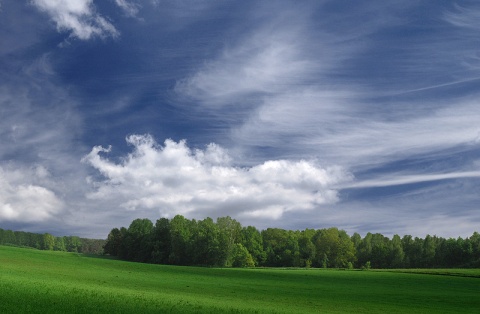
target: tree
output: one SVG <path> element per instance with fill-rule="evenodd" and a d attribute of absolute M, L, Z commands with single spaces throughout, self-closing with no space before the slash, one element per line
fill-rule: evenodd
<path fill-rule="evenodd" d="M 372 249 L 372 236 L 373 236 L 370 232 L 365 235 L 365 236 L 359 244 L 358 243 L 357 250 L 357 262 L 356 264 L 359 268 L 364 266 L 367 261 L 370 261 L 371 257 Z"/>
<path fill-rule="evenodd" d="M 432 237 L 428 234 L 423 241 L 422 257 L 421 266 L 423 268 L 430 268 L 435 266 L 436 261 L 435 256 L 436 258 L 436 237 Z"/>
<path fill-rule="evenodd" d="M 241 231 L 242 228 L 240 223 L 228 216 L 226 217 L 218 217 L 216 223 L 219 230 L 219 247 L 220 247 L 218 259 L 219 259 L 219 266 L 230 266 L 232 262 L 232 255 L 234 244 L 240 241 Z"/>
<path fill-rule="evenodd" d="M 108 235 L 107 238 L 106 242 L 104 246 L 104 253 L 107 254 L 114 256 L 119 256 L 120 249 L 122 244 L 122 236 L 120 230 L 117 228 L 113 228 Z"/>
<path fill-rule="evenodd" d="M 66 251 L 65 240 L 64 242 L 64 237 L 56 237 L 55 239 L 55 243 L 54 250 L 57 251 Z"/>
<path fill-rule="evenodd" d="M 152 257 L 152 263 L 167 264 L 169 261 L 169 257 L 171 253 L 171 244 L 170 225 L 170 221 L 166 218 L 162 218 L 157 220 L 154 228 L 152 234 L 152 242 L 153 246 Z"/>
<path fill-rule="evenodd" d="M 67 251 L 72 252 L 82 252 L 81 242 L 79 237 L 77 236 L 67 236 L 69 237 L 64 237 L 66 246 L 67 246 Z"/>
<path fill-rule="evenodd" d="M 21 246 L 28 246 L 29 242 L 28 235 L 26 232 L 18 231 L 14 231 L 16 241 L 16 245 Z"/>
<path fill-rule="evenodd" d="M 347 267 L 349 262 L 353 263 L 355 260 L 355 249 L 352 241 L 344 230 L 339 230 L 336 228 L 330 228 L 328 229 L 321 229 L 317 231 L 313 237 L 312 242 L 314 243 L 316 251 L 316 259 L 315 264 L 317 267 L 321 266 L 325 266 L 325 261 L 328 260 L 327 267 L 332 267 L 336 268 L 343 267 Z"/>
<path fill-rule="evenodd" d="M 399 235 L 394 235 L 391 241 L 390 248 L 389 267 L 392 268 L 403 268 L 404 266 L 404 261 L 405 255 L 403 250 L 402 245 L 401 239 Z"/>
<path fill-rule="evenodd" d="M 388 237 L 386 237 L 379 233 L 376 233 L 371 236 L 371 252 L 370 261 L 373 268 L 386 268 L 390 265 L 389 257 L 391 256 L 390 249 L 390 241 Z"/>
<path fill-rule="evenodd" d="M 221 254 L 221 250 L 219 242 L 220 235 L 220 231 L 217 225 L 211 218 L 207 218 L 201 221 L 198 221 L 197 226 L 196 232 L 193 237 L 193 251 L 194 255 L 193 259 L 195 264 L 206 266 L 225 266 L 223 258 Z"/>
<path fill-rule="evenodd" d="M 45 250 L 53 250 L 55 245 L 55 237 L 52 235 L 48 233 L 45 233 L 43 236 L 43 242 L 42 249 Z"/>
<path fill-rule="evenodd" d="M 127 244 L 128 249 L 127 258 L 130 260 L 140 262 L 146 262 L 150 260 L 152 251 L 152 244 L 151 237 L 153 229 L 153 224 L 150 220 L 145 218 L 146 219 L 136 219 L 132 222 L 127 230 L 127 235 L 125 240 Z"/>
<path fill-rule="evenodd" d="M 480 235 L 478 232 L 474 232 L 470 238 L 469 238 L 472 248 L 472 255 L 470 265 L 472 267 L 480 268 Z"/>
<path fill-rule="evenodd" d="M 235 267 L 254 267 L 255 265 L 254 261 L 251 254 L 248 251 L 242 244 L 238 243 L 235 243 L 232 252 L 232 266 Z"/>
<path fill-rule="evenodd" d="M 341 267 L 345 268 L 348 267 L 349 263 L 353 264 L 356 260 L 354 244 L 351 239 L 348 235 L 344 230 L 339 230 L 339 247 L 335 263 L 336 263 L 337 267 Z"/>
<path fill-rule="evenodd" d="M 316 251 L 315 246 L 312 242 L 312 236 L 310 236 L 308 230 L 301 232 L 298 238 L 298 242 L 300 262 L 300 266 L 309 267 L 312 265 L 313 259 L 314 261 Z"/>
<path fill-rule="evenodd" d="M 189 245 L 191 238 L 191 231 L 190 227 L 193 223 L 181 215 L 176 215 L 170 222 L 170 231 L 171 245 L 172 249 L 169 258 L 169 263 L 177 265 L 187 265 L 191 263 L 191 258 L 189 258 Z"/>
<path fill-rule="evenodd" d="M 294 264 L 299 261 L 299 250 L 298 241 L 294 232 L 276 228 L 269 228 L 261 232 L 264 244 L 264 249 L 267 255 L 266 266 L 281 267 L 299 266 Z"/>
<path fill-rule="evenodd" d="M 3 236 L 3 244 L 9 244 L 16 245 L 16 238 L 14 232 L 11 230 L 5 230 Z"/>
<path fill-rule="evenodd" d="M 265 264 L 266 258 L 266 254 L 263 247 L 263 241 L 261 233 L 253 226 L 248 226 L 241 229 L 241 243 L 248 251 L 252 256 L 253 259 L 256 266 Z"/>

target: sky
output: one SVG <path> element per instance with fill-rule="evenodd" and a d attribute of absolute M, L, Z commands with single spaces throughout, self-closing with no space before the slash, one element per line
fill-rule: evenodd
<path fill-rule="evenodd" d="M 272 227 L 296 230 L 336 227 L 364 236 L 367 232 L 394 235 L 467 237 L 480 229 L 480 5 L 478 1 L 377 0 L 367 1 L 317 0 L 313 1 L 103 0 L 0 0 L 0 228 L 59 235 L 105 238 L 112 228 L 129 225 L 135 218 L 172 218 L 179 213 L 192 220 L 230 216 L 245 226 L 252 225 L 261 230 Z"/>

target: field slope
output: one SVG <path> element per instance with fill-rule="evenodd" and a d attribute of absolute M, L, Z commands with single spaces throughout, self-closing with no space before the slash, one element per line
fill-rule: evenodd
<path fill-rule="evenodd" d="M 480 306 L 480 278 L 456 276 L 436 276 L 424 274 L 366 271 L 258 269 L 220 269 L 139 264 L 99 258 L 94 258 L 72 253 L 40 251 L 28 249 L 0 246 L 0 313 L 387 313 L 477 313 Z"/>

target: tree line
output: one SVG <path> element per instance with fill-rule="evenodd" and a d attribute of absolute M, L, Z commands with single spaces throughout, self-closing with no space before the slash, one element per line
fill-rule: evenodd
<path fill-rule="evenodd" d="M 5 230 L 0 228 L 0 245 L 10 245 L 14 246 L 34 248 L 42 250 L 50 250 L 82 253 L 89 254 L 103 254 L 103 247 L 106 241 L 102 239 L 93 239 L 81 238 L 77 236 L 63 236 L 57 237 L 47 233 L 42 234 L 19 231 Z"/>
<path fill-rule="evenodd" d="M 180 214 L 170 220 L 166 218 L 158 219 L 155 224 L 148 219 L 135 219 L 128 228 L 115 228 L 110 231 L 104 247 L 104 253 L 131 261 L 163 264 L 226 267 L 311 267 L 334 268 L 431 268 L 480 267 L 480 234 L 476 232 L 469 238 L 445 238 L 428 235 L 424 238 L 394 235 L 391 239 L 378 233 L 368 233 L 362 238 L 357 232 L 350 236 L 343 230 L 336 228 L 298 230 L 294 231 L 277 228 L 270 228 L 260 231 L 253 226 L 242 227 L 240 223 L 230 217 L 220 217 L 215 221 L 209 217 L 203 220 L 188 219 Z"/>

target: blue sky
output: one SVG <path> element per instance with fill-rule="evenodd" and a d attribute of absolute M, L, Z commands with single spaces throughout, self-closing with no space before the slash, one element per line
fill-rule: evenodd
<path fill-rule="evenodd" d="M 338 227 L 350 233 L 379 232 L 387 236 L 409 234 L 422 237 L 430 233 L 445 237 L 470 236 L 480 226 L 480 105 L 478 101 L 480 82 L 480 5 L 475 1 L 301 1 L 288 1 L 34 0 L 26 1 L 0 0 L 0 228 L 104 238 L 113 227 L 126 226 L 135 218 L 157 219 L 181 214 L 189 218 L 231 216 L 245 225 L 294 229 Z"/>

